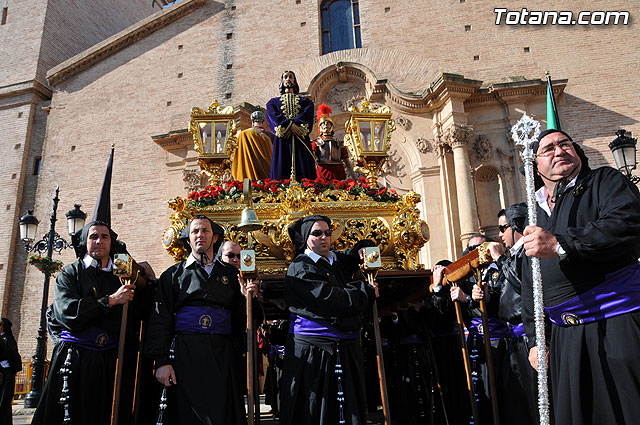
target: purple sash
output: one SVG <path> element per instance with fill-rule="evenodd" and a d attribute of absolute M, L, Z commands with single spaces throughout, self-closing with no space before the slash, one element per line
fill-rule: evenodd
<path fill-rule="evenodd" d="M 515 338 L 518 338 L 526 335 L 525 332 L 523 323 L 521 323 L 515 326 L 511 325 L 510 326 L 511 332 L 511 336 Z"/>
<path fill-rule="evenodd" d="M 512 336 L 510 328 L 507 322 L 499 319 L 493 318 L 489 318 L 488 321 L 490 338 L 492 341 L 510 337 Z M 475 332 L 481 335 L 484 335 L 482 322 L 482 318 L 472 318 L 471 323 L 470 332 Z"/>
<path fill-rule="evenodd" d="M 556 325 L 565 327 L 589 323 L 613 317 L 640 309 L 640 263 L 635 263 L 607 275 L 604 281 L 592 289 L 554 307 L 545 307 L 551 321 Z"/>
<path fill-rule="evenodd" d="M 317 320 L 305 318 L 291 312 L 290 319 L 290 323 L 289 332 L 298 335 L 321 336 L 343 339 L 355 339 L 360 337 L 360 331 L 343 331 L 336 328 L 334 326 L 323 320 Z"/>
<path fill-rule="evenodd" d="M 117 334 L 99 328 L 95 326 L 92 326 L 84 330 L 75 332 L 63 330 L 60 337 L 60 340 L 69 342 L 86 349 L 97 351 L 104 351 L 116 348 L 118 344 Z"/>
<path fill-rule="evenodd" d="M 178 310 L 175 316 L 174 330 L 179 333 L 202 333 L 226 335 L 231 335 L 231 311 L 209 307 L 185 306 Z"/>

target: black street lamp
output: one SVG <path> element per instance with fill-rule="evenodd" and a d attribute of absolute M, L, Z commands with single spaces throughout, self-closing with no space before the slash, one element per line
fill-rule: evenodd
<path fill-rule="evenodd" d="M 608 145 L 613 155 L 617 167 L 632 183 L 636 184 L 640 183 L 640 176 L 634 176 L 632 172 L 636 167 L 637 163 L 636 158 L 636 149 L 637 139 L 625 135 L 625 129 L 621 129 L 615 132 L 619 136 Z"/>
<path fill-rule="evenodd" d="M 32 210 L 28 211 L 26 215 L 20 218 L 19 222 L 21 239 L 24 243 L 26 253 L 35 252 L 39 254 L 45 253 L 50 260 L 54 251 L 60 254 L 62 250 L 73 246 L 55 232 L 56 212 L 57 212 L 59 187 L 57 187 L 53 201 L 53 207 L 51 215 L 49 232 L 41 239 L 33 244 L 39 222 L 32 214 Z M 50 275 L 49 271 L 45 270 L 45 275 L 40 320 L 40 325 L 38 331 L 36 351 L 32 359 L 31 389 L 25 400 L 24 406 L 28 408 L 35 408 L 40 400 L 44 381 L 44 374 L 47 336 L 46 325 L 46 313 L 48 302 Z M 84 226 L 86 214 L 79 209 L 80 205 L 76 204 L 74 210 L 69 211 L 66 215 L 68 223 L 68 229 L 70 235 Z"/>

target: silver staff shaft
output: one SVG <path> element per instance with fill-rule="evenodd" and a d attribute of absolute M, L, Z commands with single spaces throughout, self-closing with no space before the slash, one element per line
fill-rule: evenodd
<path fill-rule="evenodd" d="M 548 377 L 547 370 L 547 351 L 544 318 L 542 280 L 540 264 L 540 259 L 533 256 L 531 264 L 532 271 L 535 328 L 536 334 L 538 375 L 538 400 L 541 425 L 548 425 L 549 423 Z M 528 209 L 529 225 L 536 225 L 537 221 L 536 201 L 535 196 L 533 168 L 533 155 L 528 159 L 523 159 L 525 167 L 525 176 L 527 192 L 527 203 Z"/>
<path fill-rule="evenodd" d="M 532 257 L 532 272 L 535 326 L 537 347 L 538 379 L 538 398 L 540 425 L 550 425 L 549 410 L 547 360 L 547 352 L 544 321 L 542 279 L 539 258 Z M 537 225 L 537 216 L 533 165 L 535 154 L 532 147 L 540 132 L 540 123 L 525 114 L 512 128 L 512 136 L 516 144 L 524 148 L 521 154 L 524 166 L 529 221 L 529 225 Z"/>

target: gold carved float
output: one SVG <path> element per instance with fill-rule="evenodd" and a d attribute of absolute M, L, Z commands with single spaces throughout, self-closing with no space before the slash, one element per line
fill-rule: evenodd
<path fill-rule="evenodd" d="M 380 248 L 384 270 L 420 270 L 425 268 L 419 261 L 419 252 L 430 236 L 428 224 L 421 219 L 417 206 L 421 196 L 412 191 L 400 197 L 391 189 L 377 187 L 377 175 L 387 156 L 391 134 L 396 129 L 388 108 L 372 109 L 367 102 L 351 111 L 352 117 L 347 123 L 346 143 L 354 161 L 367 173 L 367 178 L 342 182 L 312 181 L 294 182 L 286 181 L 255 181 L 252 198 L 257 216 L 263 226 L 261 230 L 252 232 L 258 268 L 262 274 L 284 274 L 294 255 L 294 248 L 287 231 L 288 226 L 297 219 L 312 214 L 326 215 L 332 219 L 332 245 L 339 250 L 351 248 L 361 239 L 373 239 Z M 173 212 L 170 218 L 171 224 L 164 233 L 163 244 L 175 261 L 182 261 L 188 254 L 178 237 L 188 221 L 196 215 L 206 215 L 225 228 L 225 238 L 236 241 L 244 250 L 248 246 L 247 234 L 237 229 L 245 205 L 238 182 L 228 182 L 220 186 L 216 186 L 230 165 L 235 149 L 235 122 L 228 117 L 233 116 L 233 108 L 229 107 L 222 109 L 215 100 L 207 112 L 194 107 L 190 127 L 202 172 L 208 176 L 210 185 L 193 193 L 188 198 L 176 197 L 168 202 Z M 206 140 L 214 141 L 216 124 L 225 140 L 223 146 L 203 146 Z M 215 167 L 211 166 L 211 156 L 216 156 Z M 202 131 L 207 132 L 206 137 L 202 137 Z"/>

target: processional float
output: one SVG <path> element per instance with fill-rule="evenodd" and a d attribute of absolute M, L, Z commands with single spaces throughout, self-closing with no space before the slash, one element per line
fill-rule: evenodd
<path fill-rule="evenodd" d="M 417 206 L 421 195 L 412 192 L 399 196 L 393 190 L 378 186 L 377 179 L 386 160 L 395 125 L 388 106 L 375 107 L 368 102 L 350 108 L 350 117 L 346 124 L 345 143 L 356 165 L 355 169 L 366 176 L 345 181 L 307 180 L 296 182 L 294 178 L 280 181 L 268 180 L 250 182 L 250 189 L 242 182 L 227 180 L 237 147 L 235 113 L 232 107 L 221 107 L 215 99 L 208 109 L 192 108 L 190 128 L 202 175 L 207 175 L 208 183 L 185 198 L 177 197 L 168 202 L 173 212 L 170 218 L 171 223 L 163 235 L 163 245 L 176 262 L 186 258 L 187 252 L 178 237 L 190 219 L 204 214 L 225 228 L 225 239 L 236 241 L 243 250 L 241 261 L 251 258 L 263 282 L 266 318 L 287 317 L 281 303 L 284 274 L 294 255 L 294 246 L 287 232 L 288 226 L 299 218 L 314 214 L 321 214 L 332 218 L 332 246 L 340 250 L 351 248 L 360 240 L 368 238 L 376 242 L 380 262 L 376 268 L 381 295 L 378 303 L 383 310 L 400 301 L 408 294 L 425 293 L 429 273 L 419 261 L 419 252 L 430 236 L 428 224 L 421 219 Z M 383 400 L 386 422 L 390 424 L 388 401 Z M 372 312 L 376 326 L 378 311 Z M 386 386 L 380 390 L 385 400 Z"/>

